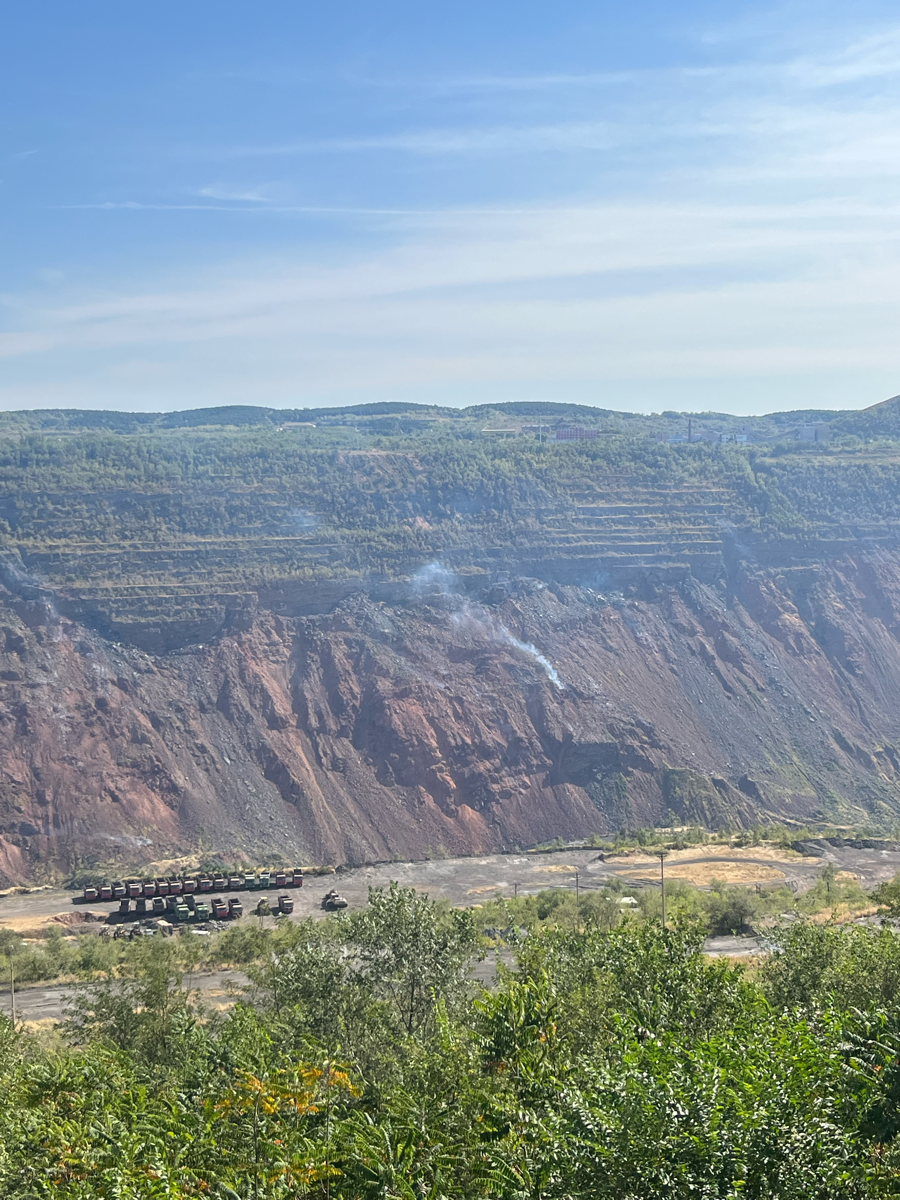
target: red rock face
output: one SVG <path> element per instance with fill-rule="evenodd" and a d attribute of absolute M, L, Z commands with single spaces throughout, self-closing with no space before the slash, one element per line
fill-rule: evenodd
<path fill-rule="evenodd" d="M 674 819 L 735 826 L 769 818 L 858 820 L 900 812 L 900 554 L 882 553 L 794 571 L 737 574 L 728 587 L 686 583 L 626 597 L 527 581 L 492 589 L 482 601 L 457 595 L 402 596 L 390 604 L 351 594 L 325 615 L 290 617 L 260 610 L 247 629 L 222 636 L 217 643 L 157 656 L 103 639 L 86 628 L 6 594 L 0 597 L 0 879 L 15 882 L 81 862 L 137 864 L 171 853 L 203 851 L 253 859 L 273 853 L 310 862 L 351 862 L 485 851 Z"/>

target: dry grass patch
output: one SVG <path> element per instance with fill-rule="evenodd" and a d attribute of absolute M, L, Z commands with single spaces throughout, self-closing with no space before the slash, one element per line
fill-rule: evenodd
<path fill-rule="evenodd" d="M 79 912 L 65 911 L 54 914 L 4 917 L 0 919 L 0 928 L 9 929 L 26 939 L 40 939 L 45 937 L 51 928 L 62 928 L 68 932 L 76 933 L 85 931 L 85 927 L 91 927 L 92 932 L 106 922 L 106 913 L 100 915 L 89 912 Z"/>
<path fill-rule="evenodd" d="M 665 878 L 683 880 L 697 886 L 708 886 L 718 881 L 728 884 L 783 881 L 786 877 L 783 872 L 773 867 L 723 860 L 690 864 L 672 865 L 667 861 L 665 871 Z M 645 870 L 634 869 L 618 872 L 619 876 L 633 878 L 647 878 L 649 873 Z M 658 869 L 651 875 L 655 879 L 659 877 L 658 862 L 653 859 L 653 865 Z"/>
<path fill-rule="evenodd" d="M 730 847 L 723 845 L 705 847 L 701 846 L 679 850 L 671 851 L 666 855 L 667 871 L 668 864 L 695 860 L 720 859 L 732 862 L 759 860 L 789 864 L 804 859 L 802 855 L 792 850 L 786 850 L 773 845 L 763 845 L 752 847 Z M 659 858 L 642 850 L 616 856 L 607 856 L 604 862 L 614 865 L 620 862 L 624 864 L 658 864 Z"/>
<path fill-rule="evenodd" d="M 866 906 L 856 907 L 844 903 L 823 909 L 807 918 L 812 922 L 819 924 L 826 924 L 833 921 L 838 924 L 846 924 L 863 917 L 875 915 L 879 912 L 877 906 Z"/>

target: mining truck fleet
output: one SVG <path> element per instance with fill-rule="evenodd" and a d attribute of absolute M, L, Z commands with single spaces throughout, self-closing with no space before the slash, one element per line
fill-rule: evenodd
<path fill-rule="evenodd" d="M 162 918 L 169 922 L 183 924 L 236 919 L 243 915 L 244 907 L 239 896 L 224 897 L 216 893 L 247 891 L 265 892 L 274 889 L 303 887 L 303 872 L 299 868 L 282 870 L 246 872 L 237 874 L 203 873 L 181 877 L 105 882 L 85 886 L 82 895 L 73 898 L 73 903 L 118 902 L 118 909 L 110 914 L 109 922 L 114 924 L 150 918 Z M 288 894 L 282 894 L 272 903 L 267 902 L 268 909 L 278 915 L 288 915 L 293 912 L 294 903 Z"/>

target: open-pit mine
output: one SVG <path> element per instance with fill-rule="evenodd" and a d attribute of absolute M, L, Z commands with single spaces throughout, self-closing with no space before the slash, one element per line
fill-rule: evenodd
<path fill-rule="evenodd" d="M 771 429 L 757 445 L 671 443 L 599 428 L 598 438 L 554 444 L 525 433 L 500 444 L 480 435 L 481 420 L 385 433 L 347 415 L 308 429 L 277 428 L 268 417 L 239 427 L 212 416 L 190 428 L 86 429 L 79 427 L 0 430 L 0 881 L 17 884 L 90 866 L 200 853 L 228 861 L 344 864 L 482 854 L 666 822 L 737 828 L 761 822 L 891 824 L 900 812 L 900 444 L 848 436 L 812 446 Z"/>

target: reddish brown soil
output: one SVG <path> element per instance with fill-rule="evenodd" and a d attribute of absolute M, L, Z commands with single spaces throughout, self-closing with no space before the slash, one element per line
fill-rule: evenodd
<path fill-rule="evenodd" d="M 0 880 L 17 881 L 80 862 L 137 864 L 171 853 L 192 851 L 340 863 L 478 853 L 667 819 L 738 825 L 766 817 L 855 821 L 897 813 L 900 723 L 900 554 L 881 552 L 788 571 L 736 571 L 727 584 L 662 586 L 640 579 L 629 597 L 527 581 L 496 587 L 478 597 L 407 595 L 389 604 L 359 592 L 317 617 L 259 612 L 247 629 L 224 634 L 216 643 L 158 655 L 104 640 L 89 629 L 4 593 L 0 608 Z M 532 643 L 560 675 L 561 690 L 522 643 Z"/>

